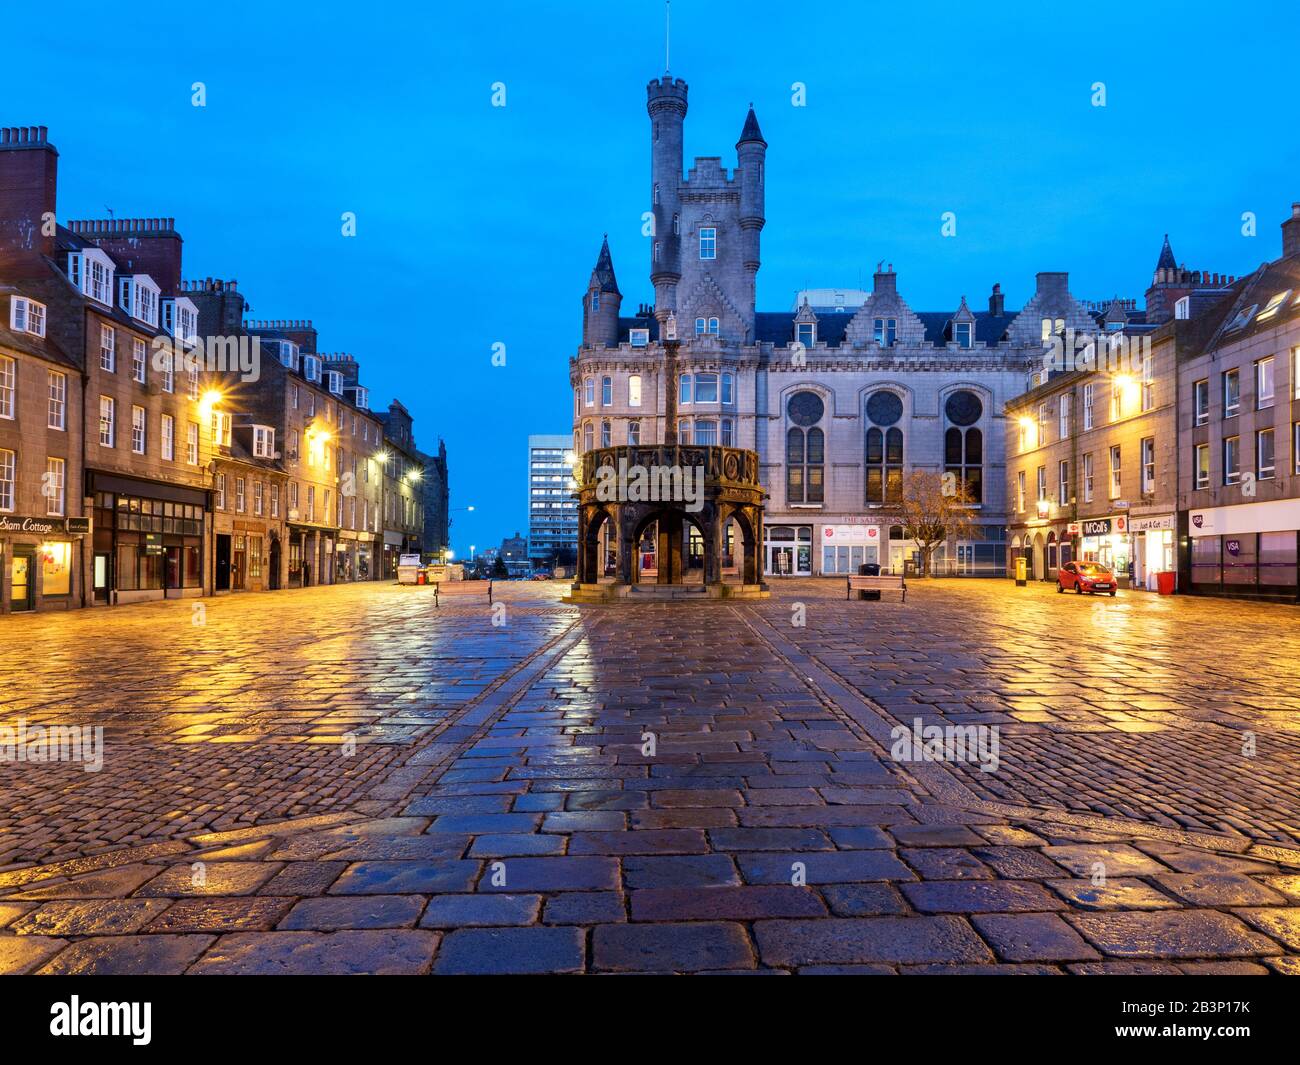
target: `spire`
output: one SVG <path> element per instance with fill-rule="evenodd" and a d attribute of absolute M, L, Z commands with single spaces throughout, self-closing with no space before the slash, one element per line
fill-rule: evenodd
<path fill-rule="evenodd" d="M 1176 263 L 1167 234 L 1165 234 L 1164 240 L 1156 268 L 1157 270 L 1164 269 L 1176 269 Z"/>
<path fill-rule="evenodd" d="M 616 280 L 607 238 L 607 234 L 605 234 L 597 261 L 592 274 L 592 280 L 599 285 L 599 291 L 617 294 L 621 296 Z"/>
<path fill-rule="evenodd" d="M 737 149 L 742 144 L 748 142 L 758 142 L 767 148 L 767 144 L 761 133 L 755 112 L 751 103 L 746 117 L 740 138 L 736 145 Z"/>

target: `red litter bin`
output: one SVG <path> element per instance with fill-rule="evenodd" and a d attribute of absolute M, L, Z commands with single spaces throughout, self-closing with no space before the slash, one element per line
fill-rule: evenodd
<path fill-rule="evenodd" d="M 1175 593 L 1176 579 L 1176 574 L 1172 571 L 1161 571 L 1156 573 L 1157 583 L 1157 587 L 1159 595 L 1171 595 Z"/>
<path fill-rule="evenodd" d="M 422 585 L 426 583 L 426 573 L 422 570 L 417 573 L 417 585 Z"/>

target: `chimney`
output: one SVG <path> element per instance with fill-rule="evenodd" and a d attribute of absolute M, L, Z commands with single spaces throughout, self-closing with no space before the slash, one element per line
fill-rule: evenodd
<path fill-rule="evenodd" d="M 1068 272 L 1037 272 L 1036 277 L 1037 295 L 1041 298 L 1051 301 L 1056 305 L 1063 309 L 1068 299 Z"/>
<path fill-rule="evenodd" d="M 876 297 L 887 296 L 893 297 L 897 295 L 896 282 L 896 276 L 891 263 L 886 269 L 883 263 L 878 263 L 877 269 L 873 276 L 873 292 Z"/>
<path fill-rule="evenodd" d="M 1282 223 L 1282 257 L 1288 257 L 1300 254 L 1300 201 L 1292 204 L 1292 216 Z"/>
<path fill-rule="evenodd" d="M 160 218 L 138 219 L 106 219 L 80 220 L 68 223 L 70 229 L 107 252 L 117 260 L 124 274 L 147 274 L 159 285 L 164 298 L 180 291 L 182 239 L 174 227 L 174 218 Z"/>
<path fill-rule="evenodd" d="M 995 283 L 988 302 L 990 316 L 999 317 L 1004 316 L 1005 312 L 1004 296 L 1001 290 L 1000 283 Z"/>
<path fill-rule="evenodd" d="M 0 267 L 34 263 L 42 256 L 53 256 L 55 246 L 53 219 L 56 208 L 57 150 L 47 141 L 47 127 L 0 127 Z"/>

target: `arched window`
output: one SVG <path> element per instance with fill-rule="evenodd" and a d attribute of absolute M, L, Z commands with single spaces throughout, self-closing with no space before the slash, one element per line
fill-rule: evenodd
<path fill-rule="evenodd" d="M 593 425 L 589 422 L 585 422 L 583 428 L 583 451 L 591 451 L 593 447 Z"/>
<path fill-rule="evenodd" d="M 637 374 L 632 374 L 628 380 L 628 405 L 632 407 L 638 407 L 642 405 L 642 381 L 641 376 Z"/>
<path fill-rule="evenodd" d="M 711 335 L 718 335 L 719 331 L 719 317 L 709 317 L 707 331 Z"/>
<path fill-rule="evenodd" d="M 607 407 L 612 405 L 612 378 L 608 376 L 604 376 L 601 382 L 601 406 Z"/>
<path fill-rule="evenodd" d="M 602 420 L 600 437 L 601 441 L 601 447 L 610 447 L 612 444 L 612 429 L 610 420 Z"/>
<path fill-rule="evenodd" d="M 824 433 L 817 425 L 823 418 L 825 411 L 824 401 L 815 393 L 804 391 L 792 395 L 787 404 L 787 416 L 792 424 L 787 433 L 787 503 L 824 503 Z"/>
<path fill-rule="evenodd" d="M 641 423 L 638 421 L 629 421 L 627 428 L 628 439 L 627 441 L 629 445 L 640 445 L 640 427 Z"/>
<path fill-rule="evenodd" d="M 982 503 L 983 434 L 976 424 L 983 416 L 983 403 L 974 392 L 963 390 L 952 393 L 947 399 L 944 406 L 945 419 L 948 423 L 944 438 L 944 472 L 953 475 L 962 488 L 968 503 Z"/>
<path fill-rule="evenodd" d="M 586 406 L 594 406 L 595 402 L 595 380 L 589 377 L 584 379 L 584 401 Z"/>
<path fill-rule="evenodd" d="M 731 405 L 734 401 L 734 379 L 732 373 L 723 373 L 721 380 L 722 387 L 721 398 L 721 402 L 725 405 Z"/>
<path fill-rule="evenodd" d="M 865 438 L 865 502 L 879 504 L 897 502 L 902 499 L 902 484 L 904 460 L 904 435 L 898 426 L 903 414 L 902 398 L 892 391 L 882 390 L 873 393 L 867 398 L 866 413 L 868 425 Z"/>

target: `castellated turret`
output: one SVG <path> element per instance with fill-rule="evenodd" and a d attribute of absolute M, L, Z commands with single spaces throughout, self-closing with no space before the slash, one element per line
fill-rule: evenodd
<path fill-rule="evenodd" d="M 656 312 L 662 323 L 675 305 L 676 287 L 681 275 L 680 205 L 680 188 L 683 176 L 683 125 L 687 110 L 687 83 L 666 75 L 649 83 L 647 109 L 651 123 L 651 207 L 654 218 L 654 233 L 651 240 L 651 280 L 654 287 Z"/>
<path fill-rule="evenodd" d="M 583 345 L 590 347 L 603 347 L 617 343 L 621 294 L 618 288 L 608 244 L 607 236 L 603 242 L 584 297 L 583 312 Z"/>

